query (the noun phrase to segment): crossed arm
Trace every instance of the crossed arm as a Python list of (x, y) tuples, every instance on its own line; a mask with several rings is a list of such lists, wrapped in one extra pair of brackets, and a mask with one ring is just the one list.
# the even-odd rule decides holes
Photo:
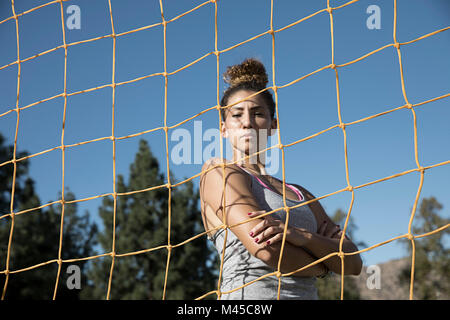
[[(330, 219), (321, 205), (317, 200), (309, 204), (310, 208), (315, 214), (319, 227), (317, 233), (298, 228), (287, 228), (286, 240), (293, 245), (304, 248), (314, 256), (318, 258), (322, 258), (332, 253), (339, 252), (339, 249), (342, 232), (339, 227)], [(275, 244), (281, 240), (284, 229), (284, 223), (274, 219), (269, 215), (251, 230), (251, 236), (259, 242), (268, 245)], [(344, 275), (359, 275), (362, 268), (362, 261), (359, 254), (344, 255)], [(335, 255), (323, 261), (323, 262), (330, 271), (340, 274), (342, 273), (342, 262), (339, 256)], [(356, 245), (345, 235), (342, 245), (342, 251), (345, 253), (350, 253), (358, 251)], [(309, 191), (295, 184), (297, 188), (301, 189), (307, 201), (311, 200), (315, 198)], [(253, 212), (250, 217), (257, 217), (264, 212)]]
[[(258, 243), (250, 234), (251, 230), (265, 220), (261, 218), (242, 223), (252, 217), (248, 213), (260, 210), (260, 209), (251, 191), (250, 183), (247, 176), (239, 169), (235, 166), (229, 165), (225, 167), (225, 189), (226, 205), (224, 211), (222, 202), (224, 194), (222, 186), (224, 177), (221, 167), (217, 167), (202, 175), (200, 183), (200, 195), (203, 201), (207, 203), (214, 211), (219, 218), (223, 221), (223, 214), (225, 214), (225, 221), (228, 226), (233, 226), (230, 229), (238, 238), (252, 255), (258, 258), (274, 269), (278, 269), (278, 263), (281, 250), (281, 242), (275, 243), (268, 245), (265, 243)], [(295, 271), (317, 260), (317, 258), (310, 254), (305, 249), (290, 242), (285, 242), (280, 268), (280, 271), (284, 273)], [(318, 276), (325, 273), (327, 269), (323, 263), (319, 263), (299, 272), (294, 273), (293, 276), (304, 277)], [(209, 165), (205, 164), (201, 171), (207, 170)]]

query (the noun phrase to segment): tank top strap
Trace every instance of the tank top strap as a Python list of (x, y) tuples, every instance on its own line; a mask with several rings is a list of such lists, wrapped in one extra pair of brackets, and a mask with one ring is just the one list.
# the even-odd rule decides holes
[(296, 193), (299, 199), (299, 201), (303, 201), (305, 199), (303, 195), (300, 190), (296, 187), (292, 185), (286, 183), (287, 186)]
[(262, 180), (252, 173), (246, 169), (239, 165), (236, 165), (246, 172), (251, 176), (252, 176), (257, 179), (259, 183), (265, 187), (265, 188), (270, 189)]
[[(257, 179), (260, 184), (266, 188), (274, 192), (276, 192), (270, 188), (258, 177), (257, 176), (241, 166), (237, 164), (238, 168), (239, 167), (250, 175)], [(298, 188), (287, 183), (285, 183), (291, 190), (295, 192), (300, 202), (304, 200), (304, 196), (303, 195)]]

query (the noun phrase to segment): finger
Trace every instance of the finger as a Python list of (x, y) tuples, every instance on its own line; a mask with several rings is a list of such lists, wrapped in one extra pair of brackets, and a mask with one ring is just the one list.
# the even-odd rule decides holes
[(267, 210), (260, 210), (256, 211), (248, 212), (248, 216), (252, 218), (255, 217), (259, 216), (267, 212), (265, 211)]
[[(340, 238), (339, 239), (342, 237), (343, 231), (341, 230), (337, 233), (336, 238)], [(351, 239), (346, 235), (345, 234), (344, 239), (349, 240)]]
[(256, 243), (261, 243), (269, 241), (270, 243), (270, 239), (279, 234), (282, 236), (283, 234), (284, 229), (279, 226), (271, 226), (267, 228), (256, 237), (255, 240)]
[(264, 219), (264, 220), (260, 222), (250, 230), (249, 234), (251, 237), (255, 237), (257, 236), (267, 228), (271, 226), (273, 223), (274, 222), (266, 219)]
[(267, 214), (266, 215), (267, 211), (265, 210), (261, 210), (259, 211), (249, 212), (248, 214), (249, 218), (260, 217), (263, 219), (272, 220), (270, 221), (276, 220), (276, 216), (275, 218), (272, 214), (273, 213)]
[(324, 233), (326, 229), (326, 227), (328, 223), (325, 220), (324, 222), (320, 227), (317, 233), (320, 235), (324, 235)]
[[(338, 239), (342, 238), (342, 233), (345, 233), (341, 230), (339, 230), (339, 232), (333, 237)], [(350, 238), (346, 236), (345, 234), (344, 239), (350, 240)]]
[(279, 233), (271, 237), (264, 241), (266, 246), (272, 245), (278, 242), (281, 242), (283, 237), (283, 233)]
[(331, 236), (328, 237), (333, 238), (340, 238), (339, 234), (341, 231), (340, 230), (336, 230)]
[(333, 238), (335, 235), (336, 234), (340, 231), (341, 231), (340, 227), (337, 225), (335, 225), (335, 226), (331, 228), (326, 232), (325, 236)]

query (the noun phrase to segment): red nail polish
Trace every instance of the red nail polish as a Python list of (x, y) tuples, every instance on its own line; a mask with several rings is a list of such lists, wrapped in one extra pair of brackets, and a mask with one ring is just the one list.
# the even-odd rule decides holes
[(270, 245), (270, 240), (269, 240), (265, 243), (268, 245)]
[(250, 232), (249, 234), (252, 238), (254, 234), (253, 233), (253, 232)]
[(255, 242), (258, 242), (260, 240), (257, 238), (256, 237)]
[(249, 212), (248, 215), (251, 215), (252, 213), (253, 212)]

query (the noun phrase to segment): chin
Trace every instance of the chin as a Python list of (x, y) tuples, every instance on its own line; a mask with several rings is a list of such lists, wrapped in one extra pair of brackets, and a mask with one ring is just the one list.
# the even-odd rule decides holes
[(246, 155), (249, 155), (258, 152), (259, 150), (255, 144), (251, 143), (242, 143), (238, 148), (239, 151)]

